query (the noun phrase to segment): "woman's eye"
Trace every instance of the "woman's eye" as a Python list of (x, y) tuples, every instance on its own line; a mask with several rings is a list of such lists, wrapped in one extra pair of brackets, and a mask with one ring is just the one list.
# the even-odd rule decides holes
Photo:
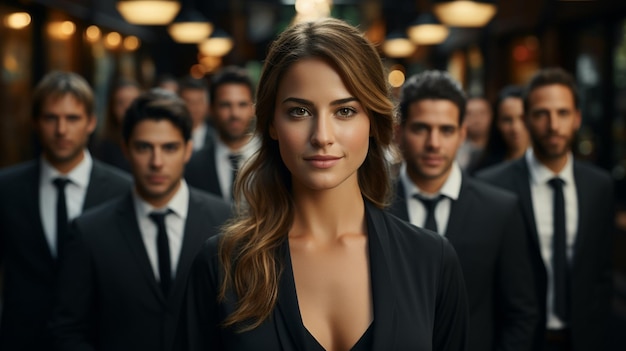
[(293, 116), (305, 116), (309, 114), (308, 112), (309, 111), (304, 108), (300, 107), (296, 107), (289, 110), (289, 114)]
[(338, 115), (342, 117), (349, 117), (355, 114), (356, 112), (354, 109), (345, 107), (346, 108), (340, 108), (338, 111)]

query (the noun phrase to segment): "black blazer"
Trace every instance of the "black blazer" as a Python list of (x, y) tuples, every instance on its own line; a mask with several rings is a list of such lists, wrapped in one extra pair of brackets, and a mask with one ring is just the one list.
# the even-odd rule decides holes
[[(612, 269), (611, 256), (614, 213), (613, 200), (613, 184), (609, 175), (596, 167), (574, 160), (574, 175), (578, 200), (578, 227), (571, 266), (571, 319), (570, 324), (573, 350), (603, 350), (606, 342), (605, 332), (610, 308)], [(535, 350), (543, 350), (543, 346), (546, 321), (546, 302), (547, 276), (541, 253), (532, 204), (528, 167), (525, 158), (478, 172), (477, 176), (493, 184), (517, 193), (520, 200), (521, 209), (530, 237), (529, 248), (540, 315), (535, 341)]]
[(130, 193), (120, 199), (88, 212), (74, 221), (72, 227), (75, 238), (67, 246), (60, 268), (57, 301), (50, 329), (56, 350), (99, 350), (103, 351), (144, 350), (158, 351), (171, 350), (187, 278), (193, 259), (207, 238), (217, 233), (218, 229), (230, 215), (230, 207), (220, 199), (190, 188), (189, 208), (184, 231), (184, 236), (176, 273), (169, 296), (164, 295), (155, 277), (140, 233), (132, 197)]
[[(51, 311), (57, 268), (57, 261), (52, 255), (46, 240), (40, 216), (39, 201), (40, 160), (34, 160), (3, 170), (0, 174), (0, 261), (4, 267), (3, 304), (2, 319), (0, 323), (0, 349), (4, 351), (17, 350), (43, 350), (49, 348), (49, 341), (42, 334)], [(131, 185), (131, 177), (94, 159), (90, 179), (83, 206), (85, 210), (127, 192)]]
[(223, 197), (217, 173), (215, 155), (215, 145), (212, 140), (201, 149), (193, 153), (191, 158), (187, 164), (185, 170), (185, 179), (190, 186), (206, 191), (219, 197)]
[[(374, 313), (372, 350), (465, 350), (468, 319), (467, 300), (461, 271), (454, 251), (447, 241), (435, 233), (417, 228), (385, 212), (366, 202), (369, 254)], [(218, 236), (208, 241), (194, 263), (190, 277), (186, 304), (187, 322), (186, 336), (180, 338), (188, 341), (187, 350), (306, 350), (305, 331), (299, 312), (287, 240), (283, 244), (279, 252), (284, 268), (280, 278), (277, 304), (269, 318), (254, 330), (238, 334), (233, 328), (222, 329), (219, 325), (234, 308), (235, 296), (229, 294), (227, 302), (217, 302), (216, 298), (222, 277), (221, 266), (217, 259)]]
[[(517, 197), (513, 194), (474, 180), (464, 175), (458, 199), (452, 202), (445, 236), (456, 250), (463, 272), (468, 294), (470, 315), (470, 327), (468, 350), (475, 351), (504, 350), (529, 350), (538, 316), (534, 293), (531, 269), (526, 248), (527, 239), (523, 221), (519, 212)], [(401, 182), (396, 183), (396, 196), (391, 207), (390, 211), (402, 219), (409, 220), (405, 190)]]

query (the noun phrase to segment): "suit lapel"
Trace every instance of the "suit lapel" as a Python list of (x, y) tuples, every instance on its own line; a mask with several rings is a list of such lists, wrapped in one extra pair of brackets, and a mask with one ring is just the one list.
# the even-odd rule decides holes
[(576, 254), (584, 244), (586, 237), (583, 233), (593, 233), (594, 231), (589, 226), (590, 221), (589, 214), (594, 213), (593, 209), (589, 208), (587, 202), (580, 200), (593, 198), (593, 194), (590, 193), (590, 189), (586, 186), (587, 182), (583, 171), (582, 173), (580, 168), (574, 160), (574, 177), (576, 185), (578, 212), (578, 220), (575, 239), (573, 260), (576, 260), (577, 255)]
[(21, 189), (20, 194), (24, 195), (19, 197), (24, 200), (22, 203), (25, 210), (24, 213), (27, 217), (27, 221), (34, 227), (33, 236), (34, 244), (40, 252), (39, 257), (44, 257), (51, 262), (56, 261), (52, 254), (44, 230), (40, 210), (40, 196), (39, 192), (40, 184), (40, 161), (34, 161), (32, 167), (25, 175), (23, 182), (21, 182)]
[(531, 234), (529, 239), (531, 240), (533, 246), (537, 252), (541, 252), (540, 249), (538, 234), (534, 215), (530, 185), (530, 176), (528, 167), (525, 158), (523, 157), (514, 162), (513, 168), (514, 167), (513, 177), (514, 187), (519, 199), (522, 209), (522, 213), (524, 217), (527, 227)]
[(405, 197), (405, 190), (402, 182), (399, 180), (395, 182), (395, 190), (396, 188), (395, 196), (391, 205), (389, 211), (401, 219), (406, 220), (404, 221), (409, 221), (409, 217), (408, 210), (407, 201)]
[(462, 233), (466, 227), (466, 221), (468, 217), (466, 214), (470, 208), (474, 207), (474, 201), (475, 197), (470, 195), (473, 189), (467, 180), (465, 175), (463, 174), (461, 186), (457, 200), (451, 200), (450, 213), (449, 213), (445, 236), (448, 238), (454, 238)]
[(165, 298), (157, 282), (144, 245), (137, 219), (131, 193), (130, 193), (122, 200), (121, 205), (118, 209), (118, 215), (117, 220), (119, 229), (129, 246), (133, 254), (133, 256), (147, 282), (158, 297), (161, 302), (165, 304)]

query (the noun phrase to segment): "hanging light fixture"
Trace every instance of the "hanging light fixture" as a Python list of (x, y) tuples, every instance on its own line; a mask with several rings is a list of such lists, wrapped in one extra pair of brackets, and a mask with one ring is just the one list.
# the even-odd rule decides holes
[(216, 29), (213, 33), (209, 38), (205, 40), (198, 44), (199, 51), (203, 54), (208, 56), (219, 57), (225, 56), (232, 49), (234, 45), (233, 40), (226, 32), (220, 29)]
[(214, 26), (199, 12), (195, 10), (186, 8), (181, 11), (167, 28), (169, 34), (176, 42), (183, 43), (198, 43), (210, 36)]
[(462, 27), (480, 27), (484, 26), (492, 19), (496, 12), (496, 7), (492, 2), (463, 0), (453, 0), (434, 3), (433, 10), (441, 22), (449, 26)]
[(175, 0), (118, 0), (116, 5), (117, 9), (125, 20), (131, 24), (146, 25), (164, 25), (170, 23), (179, 11), (181, 6), (179, 2)]
[(421, 45), (434, 45), (442, 43), (449, 36), (449, 29), (438, 21), (436, 17), (431, 13), (420, 14), (407, 30), (407, 34), (410, 40), (416, 44)]
[(398, 32), (395, 32), (388, 35), (384, 42), (382, 46), (383, 51), (386, 56), (393, 58), (401, 58), (410, 56), (416, 50), (417, 46), (412, 42), (404, 35)]

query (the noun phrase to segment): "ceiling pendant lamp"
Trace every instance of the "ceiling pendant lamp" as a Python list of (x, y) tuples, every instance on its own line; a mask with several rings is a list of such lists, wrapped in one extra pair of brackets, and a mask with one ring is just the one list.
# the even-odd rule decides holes
[(198, 43), (209, 37), (213, 30), (213, 25), (200, 13), (192, 9), (183, 9), (176, 17), (172, 23), (167, 28), (168, 32), (174, 41), (181, 43)]
[(394, 32), (394, 33), (389, 34), (383, 43), (382, 48), (384, 53), (387, 57), (394, 58), (402, 58), (407, 57), (413, 54), (416, 50), (417, 46), (412, 42), (403, 34)]
[(410, 40), (416, 44), (421, 45), (434, 45), (439, 44), (446, 40), (449, 34), (449, 30), (446, 25), (441, 24), (433, 14), (429, 13), (426, 13), (419, 16), (407, 29), (407, 34)]
[(229, 53), (232, 49), (234, 45), (233, 40), (226, 32), (220, 29), (216, 29), (213, 33), (209, 38), (205, 40), (198, 44), (198, 48), (201, 53), (207, 56), (216, 57), (222, 57)]
[(181, 6), (179, 2), (175, 0), (118, 0), (116, 5), (117, 9), (125, 20), (131, 24), (144, 25), (165, 25), (171, 22), (179, 11)]
[(442, 23), (449, 26), (460, 27), (480, 27), (484, 26), (492, 19), (496, 12), (496, 7), (492, 2), (463, 0), (452, 0), (450, 1), (436, 2), (433, 7), (433, 11)]

